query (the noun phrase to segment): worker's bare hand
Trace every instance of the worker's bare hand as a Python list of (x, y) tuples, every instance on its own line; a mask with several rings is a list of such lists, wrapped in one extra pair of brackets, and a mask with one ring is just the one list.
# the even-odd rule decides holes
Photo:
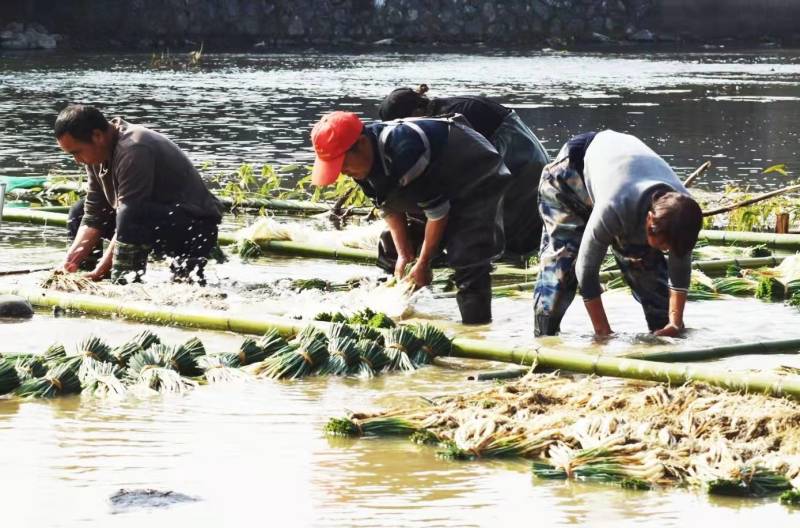
[(77, 263), (70, 261), (66, 261), (62, 264), (61, 269), (65, 272), (69, 273), (73, 273), (78, 270), (79, 266)]
[(654, 335), (661, 337), (676, 337), (680, 335), (684, 331), (684, 327), (670, 323), (666, 325), (666, 326), (659, 330), (653, 331)]
[(91, 272), (86, 273), (82, 276), (92, 281), (97, 282), (101, 281), (108, 277), (109, 274), (103, 270), (96, 269)]
[(395, 276), (399, 279), (404, 278), (407, 266), (413, 261), (413, 258), (404, 256), (400, 255), (402, 256), (398, 256), (395, 267)]
[(416, 288), (422, 288), (431, 284), (433, 277), (432, 271), (429, 264), (419, 260), (412, 268), (408, 276), (414, 281)]

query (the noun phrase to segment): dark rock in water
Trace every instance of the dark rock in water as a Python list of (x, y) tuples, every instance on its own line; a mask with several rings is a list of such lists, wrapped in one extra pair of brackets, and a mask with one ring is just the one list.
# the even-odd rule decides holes
[(131, 490), (121, 489), (109, 498), (112, 508), (112, 513), (122, 513), (130, 510), (137, 509), (166, 508), (177, 504), (200, 501), (198, 498), (171, 491), (164, 491), (149, 489), (135, 489)]
[(30, 303), (25, 298), (9, 295), (0, 295), (0, 318), (18, 318), (22, 319), (31, 318), (34, 313), (33, 309)]

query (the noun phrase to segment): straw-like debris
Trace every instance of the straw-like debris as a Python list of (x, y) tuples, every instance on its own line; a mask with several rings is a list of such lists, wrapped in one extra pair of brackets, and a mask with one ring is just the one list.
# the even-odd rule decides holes
[[(800, 403), (753, 394), (735, 394), (703, 385), (688, 385), (672, 388), (663, 385), (589, 377), (575, 379), (554, 374), (531, 374), (519, 380), (470, 394), (439, 398), (427, 405), (369, 415), (357, 414), (331, 420), (325, 430), (329, 434), (349, 436), (376, 435), (408, 436), (415, 443), (438, 446), (439, 457), (458, 460), (500, 457), (518, 457), (534, 460), (533, 471), (538, 478), (570, 478), (614, 483), (632, 489), (648, 489), (653, 485), (685, 485), (702, 487), (710, 493), (749, 496), (773, 495), (800, 486)], [(786, 494), (786, 503), (797, 500), (793, 494)]]
[(44, 280), (41, 284), (42, 288), (55, 290), (72, 293), (100, 294), (101, 290), (97, 283), (84, 277), (82, 273), (71, 273), (58, 269), (51, 272)]

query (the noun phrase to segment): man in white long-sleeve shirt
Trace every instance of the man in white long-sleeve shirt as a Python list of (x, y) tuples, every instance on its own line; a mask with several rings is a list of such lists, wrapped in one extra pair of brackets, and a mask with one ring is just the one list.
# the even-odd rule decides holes
[(691, 271), (691, 253), (702, 225), (702, 212), (670, 167), (662, 158), (634, 136), (608, 131), (578, 135), (565, 144), (555, 161), (544, 168), (539, 189), (539, 207), (544, 225), (540, 258), (541, 268), (534, 294), (535, 335), (553, 335), (558, 332), (562, 318), (579, 288), (596, 335), (610, 335), (611, 329), (602, 304), (599, 270), (610, 246), (624, 278), (643, 308), (649, 329), (658, 335), (673, 336), (684, 330), (683, 314)]

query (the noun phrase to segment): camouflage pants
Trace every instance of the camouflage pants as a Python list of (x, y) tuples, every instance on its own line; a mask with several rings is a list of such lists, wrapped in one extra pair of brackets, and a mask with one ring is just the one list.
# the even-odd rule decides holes
[[(570, 166), (566, 146), (553, 162), (544, 168), (539, 187), (539, 208), (543, 223), (543, 230), (540, 253), (540, 271), (534, 291), (534, 328), (536, 336), (557, 334), (560, 329), (560, 322), (574, 298), (578, 286), (575, 271), (575, 263), (586, 223), (591, 213), (593, 204), (580, 173)], [(646, 245), (626, 245), (612, 244), (612, 252), (627, 285), (632, 289), (634, 297), (642, 306), (650, 331), (662, 328), (668, 321), (668, 302), (669, 298), (667, 264), (666, 259), (661, 252)]]

